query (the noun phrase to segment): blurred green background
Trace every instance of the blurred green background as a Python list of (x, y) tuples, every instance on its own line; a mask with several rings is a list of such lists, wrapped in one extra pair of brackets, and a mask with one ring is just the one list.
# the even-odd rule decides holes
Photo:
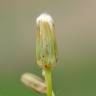
[(53, 78), (54, 88), (56, 95), (57, 96), (96, 96), (96, 0), (0, 0), (0, 96), (41, 96), (29, 89), (20, 82), (20, 78), (23, 73), (26, 72), (31, 72), (41, 76), (41, 72), (40, 68), (36, 65), (35, 56), (35, 30), (36, 26), (35, 21), (37, 16), (41, 14), (42, 12), (46, 12), (52, 15), (54, 19), (56, 28), (56, 32), (58, 44), (59, 55), (58, 62), (55, 67), (53, 73)]

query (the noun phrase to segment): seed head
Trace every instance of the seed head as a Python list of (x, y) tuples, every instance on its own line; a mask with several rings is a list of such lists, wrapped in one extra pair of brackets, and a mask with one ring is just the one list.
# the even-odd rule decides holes
[(37, 24), (36, 41), (36, 57), (37, 61), (36, 59), (38, 65), (39, 65), (43, 68), (48, 68), (46, 69), (51, 68), (52, 68), (52, 67), (57, 60), (57, 47), (56, 42), (55, 31), (54, 24), (53, 20), (51, 16), (45, 13), (43, 14), (42, 14), (38, 17), (37, 18), (37, 22), (36, 20)]

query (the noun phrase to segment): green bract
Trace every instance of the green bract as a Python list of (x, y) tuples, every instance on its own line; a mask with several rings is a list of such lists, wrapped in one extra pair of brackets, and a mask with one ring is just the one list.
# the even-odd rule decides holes
[(53, 64), (57, 62), (57, 47), (56, 43), (55, 30), (53, 22), (53, 20), (50, 15), (46, 14), (41, 14), (37, 19), (37, 25), (36, 40), (36, 57), (37, 61), (36, 59), (38, 65), (39, 65), (43, 68), (52, 68), (52, 66), (55, 65)]

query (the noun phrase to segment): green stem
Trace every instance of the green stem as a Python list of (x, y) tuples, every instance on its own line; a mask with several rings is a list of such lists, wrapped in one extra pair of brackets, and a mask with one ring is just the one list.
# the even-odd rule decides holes
[(47, 96), (52, 96), (52, 77), (50, 76), (52, 76), (50, 68), (49, 70), (45, 69), (45, 80), (47, 87)]

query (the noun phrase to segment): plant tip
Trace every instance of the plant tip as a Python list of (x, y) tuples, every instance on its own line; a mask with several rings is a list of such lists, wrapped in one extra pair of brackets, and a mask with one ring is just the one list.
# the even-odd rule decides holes
[(53, 20), (51, 16), (50, 15), (46, 13), (42, 13), (41, 15), (37, 17), (37, 21), (36, 21), (38, 25), (41, 21), (41, 23), (46, 22), (47, 22), (52, 25), (53, 24)]

